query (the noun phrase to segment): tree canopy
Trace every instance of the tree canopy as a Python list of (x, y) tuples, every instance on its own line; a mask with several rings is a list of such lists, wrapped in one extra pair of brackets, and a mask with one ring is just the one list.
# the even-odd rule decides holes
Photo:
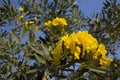
[(76, 0), (2, 0), (0, 7), (0, 80), (115, 80), (120, 79), (120, 58), (118, 57), (120, 48), (120, 0), (104, 0), (102, 9), (100, 13), (96, 13), (91, 16), (85, 16), (83, 11), (79, 10), (79, 3), (82, 1)]

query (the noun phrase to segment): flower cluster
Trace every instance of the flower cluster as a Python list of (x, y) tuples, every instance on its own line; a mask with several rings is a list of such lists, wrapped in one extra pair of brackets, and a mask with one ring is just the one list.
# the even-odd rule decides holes
[(62, 39), (60, 41), (54, 50), (53, 51), (53, 64), (59, 64), (60, 62), (60, 60), (62, 56), (63, 55), (67, 53), (62, 53), (62, 43), (63, 41), (64, 45), (66, 48), (67, 49), (69, 50), (69, 54), (72, 55), (75, 60), (80, 60), (81, 58), (84, 59), (86, 55), (92, 55), (92, 58), (95, 60), (99, 60), (100, 64), (101, 65), (105, 67), (107, 67), (110, 63), (112, 60), (113, 59), (109, 58), (106, 57), (107, 51), (105, 48), (106, 47), (102, 44), (98, 44), (98, 42), (92, 35), (87, 32), (89, 31), (84, 31), (82, 32), (80, 31), (76, 33), (71, 33), (73, 34), (69, 35), (68, 34), (60, 38)]
[(51, 27), (56, 27), (60, 26), (61, 28), (65, 28), (63, 27), (67, 25), (67, 24), (66, 20), (63, 18), (56, 17), (56, 18), (51, 21), (49, 21), (45, 22), (45, 26), (50, 28)]
[(79, 55), (81, 54), (79, 53), (82, 53), (81, 57), (84, 57), (85, 55), (85, 53), (89, 53), (91, 51), (93, 53), (95, 53), (96, 49), (97, 49), (98, 43), (96, 39), (91, 36), (93, 35), (88, 34), (88, 31), (80, 32), (80, 31), (76, 33), (72, 33), (72, 34), (68, 36), (69, 35), (64, 36), (60, 39), (62, 39), (63, 42), (64, 40), (64, 44), (68, 50), (69, 48), (70, 50), (70, 52), (74, 55), (74, 59), (80, 59)]

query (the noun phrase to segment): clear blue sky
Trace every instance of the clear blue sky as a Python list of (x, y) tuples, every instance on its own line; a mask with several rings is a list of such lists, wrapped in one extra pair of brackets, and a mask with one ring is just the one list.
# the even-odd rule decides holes
[(79, 4), (80, 8), (78, 9), (83, 10), (81, 11), (85, 13), (84, 14), (85, 16), (89, 16), (94, 13), (99, 13), (100, 12), (103, 5), (103, 2), (106, 0), (81, 0), (81, 2)]

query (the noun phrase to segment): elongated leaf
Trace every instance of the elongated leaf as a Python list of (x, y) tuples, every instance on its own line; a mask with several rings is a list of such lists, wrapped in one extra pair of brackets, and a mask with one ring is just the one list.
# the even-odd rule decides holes
[(50, 57), (50, 53), (48, 49), (44, 46), (42, 42), (41, 41), (41, 45), (44, 50), (46, 54), (46, 57), (49, 58)]
[(31, 49), (40, 55), (44, 57), (46, 57), (41, 53), (43, 52), (37, 49), (31, 45), (31, 47), (30, 45)]
[(21, 40), (19, 38), (18, 35), (16, 35), (15, 31), (11, 30), (11, 34), (13, 35), (15, 41), (17, 41), (17, 42)]
[(88, 69), (90, 69), (88, 70), (93, 72), (105, 74), (106, 72), (102, 70), (95, 69), (91, 68), (86, 68)]
[(27, 27), (23, 26), (20, 33), (20, 37), (23, 38), (26, 31), (26, 28)]
[(30, 44), (34, 42), (35, 38), (35, 34), (31, 31), (29, 31), (29, 42)]
[(12, 42), (11, 39), (11, 35), (9, 35), (8, 38), (8, 45), (10, 49), (11, 47)]
[(35, 56), (39, 63), (45, 64), (46, 62), (46, 61), (43, 57), (36, 54), (35, 55)]
[(37, 72), (37, 69), (32, 69), (34, 70), (30, 70), (26, 72), (28, 74)]
[(36, 32), (38, 32), (38, 27), (36, 23), (34, 26)]

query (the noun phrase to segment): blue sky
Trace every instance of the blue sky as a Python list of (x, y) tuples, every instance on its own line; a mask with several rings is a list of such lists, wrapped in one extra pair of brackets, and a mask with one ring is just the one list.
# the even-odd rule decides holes
[(103, 5), (103, 2), (106, 0), (81, 0), (80, 4), (79, 2), (79, 6), (80, 8), (78, 9), (83, 10), (81, 11), (85, 13), (84, 14), (85, 16), (89, 16), (94, 13), (99, 13), (100, 12)]

